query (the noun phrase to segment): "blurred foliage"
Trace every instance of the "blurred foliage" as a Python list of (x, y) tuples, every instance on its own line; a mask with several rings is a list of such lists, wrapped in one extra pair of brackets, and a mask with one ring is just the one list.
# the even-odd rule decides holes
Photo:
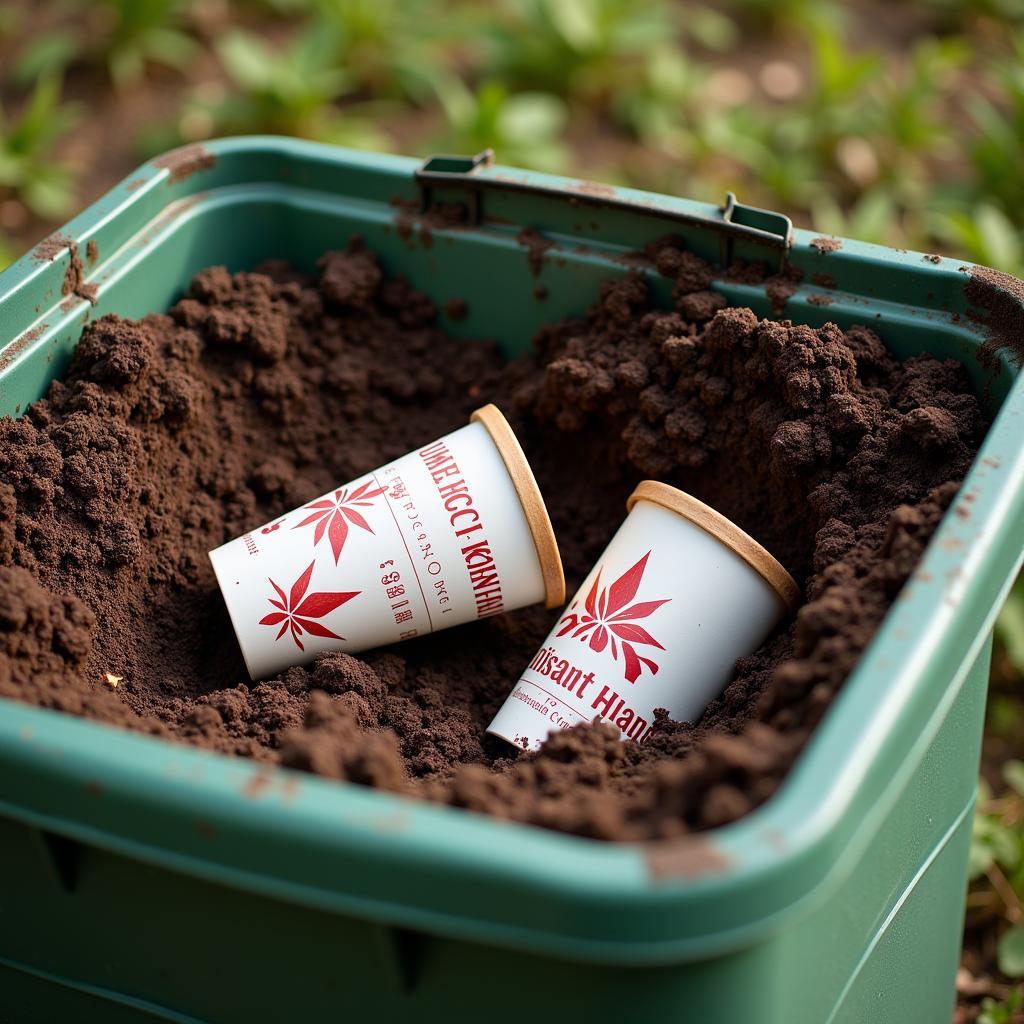
[(930, 251), (936, 249), (1024, 274), (1024, 250), (1020, 238), (1024, 183), (1016, 168), (1024, 161), (1024, 0), (933, 0), (893, 3), (900, 38), (890, 43), (868, 9), (821, 0), (495, 0), (486, 6), (465, 0), (44, 0), (32, 12), (9, 0), (0, 7), (0, 39), (14, 40), (3, 66), (3, 93), (15, 107), (28, 103), (36, 82), (100, 67), (121, 88), (155, 75), (172, 98), (164, 121), (138, 130), (137, 157), (167, 145), (220, 134), (269, 131), (376, 149), (470, 151), (492, 146), (504, 162), (718, 200), (731, 188), (747, 201), (784, 210), (814, 229)]
[(15, 79), (22, 83), (31, 82), (39, 75), (61, 72), (78, 63), (104, 65), (115, 84), (123, 87), (140, 78), (149, 62), (183, 70), (197, 53), (199, 44), (184, 30), (184, 0), (65, 0), (53, 5), (57, 19), (50, 29), (28, 40), (14, 67)]
[(40, 77), (19, 116), (9, 117), (0, 106), (0, 195), (13, 196), (39, 217), (54, 219), (67, 213), (73, 197), (70, 169), (66, 163), (55, 158), (53, 153), (56, 143), (74, 124), (78, 116), (75, 108), (60, 103), (61, 85), (58, 77)]
[(1018, 675), (1024, 679), (1024, 574), (1017, 581), (1008, 597), (996, 626), (996, 638), (1004, 650), (1007, 657)]

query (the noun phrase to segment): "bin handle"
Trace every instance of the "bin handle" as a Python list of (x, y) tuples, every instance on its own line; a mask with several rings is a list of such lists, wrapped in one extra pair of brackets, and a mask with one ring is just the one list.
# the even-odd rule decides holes
[(792, 221), (784, 214), (739, 203), (734, 193), (728, 192), (716, 218), (688, 211), (670, 209), (636, 198), (624, 198), (613, 188), (584, 181), (559, 185), (540, 183), (527, 178), (512, 178), (505, 176), (484, 176), (477, 173), (494, 165), (493, 149), (486, 149), (472, 156), (438, 154), (429, 157), (414, 171), (414, 180), (420, 191), (421, 212), (426, 213), (432, 206), (437, 188), (460, 188), (469, 192), (469, 214), (471, 223), (480, 224), (484, 218), (484, 193), (489, 192), (510, 192), (563, 200), (569, 196), (576, 202), (603, 208), (611, 208), (668, 222), (714, 232), (720, 237), (720, 264), (727, 268), (732, 262), (734, 242), (743, 241), (776, 251), (779, 272), (785, 268), (792, 242)]

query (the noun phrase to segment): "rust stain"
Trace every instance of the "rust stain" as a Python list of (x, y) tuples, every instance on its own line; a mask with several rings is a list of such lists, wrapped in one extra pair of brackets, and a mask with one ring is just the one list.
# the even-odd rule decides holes
[(617, 189), (612, 186), (602, 183), (596, 182), (586, 179), (580, 179), (571, 187), (582, 194), (590, 196), (613, 198), (617, 196)]
[(0, 352), (0, 371), (5, 369), (23, 352), (44, 333), (48, 325), (43, 323), (27, 331), (14, 340)]
[(644, 845), (644, 854), (650, 878), (657, 880), (687, 879), (728, 873), (732, 861), (707, 839), (700, 837), (687, 837), (679, 839), (655, 842)]
[(195, 823), (195, 828), (198, 835), (205, 839), (215, 839), (218, 834), (218, 830), (214, 824), (204, 819), (197, 819)]
[(104, 790), (101, 784), (93, 780), (86, 781), (85, 789), (86, 793), (90, 796), (98, 798), (104, 796)]
[(51, 262), (66, 249), (71, 249), (75, 244), (72, 239), (60, 232), (56, 232), (43, 239), (32, 252), (32, 258), (40, 262)]
[(216, 163), (217, 157), (201, 144), (197, 143), (176, 149), (153, 160), (154, 166), (169, 171), (168, 184), (173, 184), (185, 181), (194, 174), (212, 168)]
[(242, 789), (242, 795), (248, 798), (256, 799), (265, 793), (272, 783), (268, 773), (261, 772), (252, 775), (246, 782)]
[(149, 179), (145, 178), (136, 178), (126, 183), (125, 188), (129, 193), (132, 193), (147, 183)]
[(842, 248), (842, 241), (837, 238), (822, 236), (810, 240), (810, 246), (822, 254), (826, 254), (836, 252)]

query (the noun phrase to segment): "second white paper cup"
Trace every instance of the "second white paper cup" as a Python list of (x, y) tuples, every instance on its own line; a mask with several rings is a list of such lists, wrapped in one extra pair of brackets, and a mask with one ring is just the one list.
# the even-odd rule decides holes
[(628, 500), (628, 516), (487, 730), (522, 748), (537, 749), (550, 733), (599, 717), (618, 727), (622, 736), (642, 743), (650, 733), (656, 708), (665, 708), (673, 720), (694, 722), (730, 678), (736, 659), (755, 650), (783, 616), (794, 608), (800, 592), (790, 575), (764, 548), (719, 513), (681, 491), (656, 481), (643, 481)]
[(564, 601), (564, 580), (554, 535), (534, 477), (511, 429), (497, 407), (487, 406), (474, 413), (470, 424), (232, 541), (209, 554), (251, 678), (265, 678), (326, 651), (361, 652), (542, 601), (555, 608)]

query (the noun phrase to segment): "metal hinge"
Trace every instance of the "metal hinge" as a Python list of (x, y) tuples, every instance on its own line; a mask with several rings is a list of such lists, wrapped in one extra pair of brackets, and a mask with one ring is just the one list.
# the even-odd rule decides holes
[(414, 177), (420, 192), (421, 213), (429, 211), (435, 203), (435, 190), (454, 188), (464, 191), (468, 197), (468, 217), (471, 224), (480, 224), (484, 219), (484, 194), (488, 192), (517, 193), (619, 210), (677, 225), (708, 230), (718, 235), (720, 240), (720, 264), (725, 268), (733, 263), (735, 244), (739, 242), (775, 253), (777, 271), (784, 269), (792, 243), (792, 222), (787, 215), (739, 203), (733, 193), (729, 192), (717, 218), (660, 206), (654, 201), (622, 196), (616, 189), (587, 182), (569, 183), (559, 186), (537, 183), (528, 177), (481, 176), (477, 172), (493, 166), (494, 150), (486, 149), (473, 156), (435, 155), (426, 159), (415, 172)]

